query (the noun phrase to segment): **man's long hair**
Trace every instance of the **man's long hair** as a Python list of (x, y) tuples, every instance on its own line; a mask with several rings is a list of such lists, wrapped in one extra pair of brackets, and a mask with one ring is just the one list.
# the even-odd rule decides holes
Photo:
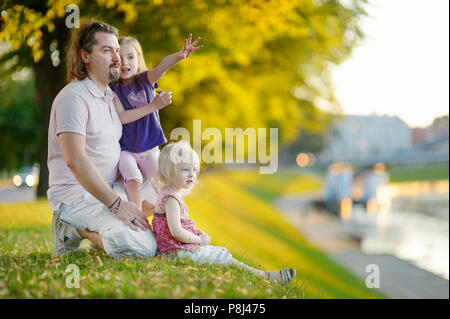
[(78, 30), (72, 32), (70, 40), (66, 50), (66, 67), (67, 73), (66, 78), (67, 82), (74, 80), (83, 80), (88, 76), (86, 66), (82, 61), (80, 52), (82, 49), (89, 53), (92, 53), (92, 46), (97, 43), (95, 36), (96, 32), (103, 32), (113, 34), (118, 38), (118, 31), (115, 27), (103, 22), (93, 21), (89, 21), (82, 24)]

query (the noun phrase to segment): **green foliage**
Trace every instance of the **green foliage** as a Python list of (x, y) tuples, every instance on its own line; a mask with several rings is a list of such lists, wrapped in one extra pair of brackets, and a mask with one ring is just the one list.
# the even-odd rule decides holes
[[(4, 5), (6, 27), (0, 39), (9, 43), (12, 51), (20, 53), (19, 66), (30, 60), (37, 62), (45, 55), (42, 37), (54, 37), (55, 29), (64, 29), (65, 6), (70, 3), (78, 4), (83, 18), (94, 15), (118, 27), (122, 35), (134, 35), (142, 42), (148, 66), (154, 66), (166, 55), (179, 50), (189, 32), (201, 37), (205, 48), (167, 74), (161, 82), (162, 87), (174, 91), (174, 104), (162, 112), (166, 132), (177, 126), (190, 127), (191, 119), (201, 119), (206, 125), (222, 129), (226, 127), (279, 127), (282, 141), (291, 141), (296, 138), (300, 126), (311, 131), (313, 125), (320, 129), (326, 121), (326, 116), (316, 107), (322, 103), (335, 104), (329, 71), (330, 65), (339, 63), (348, 56), (361, 37), (358, 22), (364, 11), (365, 0), (354, 0), (346, 7), (338, 1), (287, 0), (277, 1), (199, 0), (195, 1), (163, 0), (144, 3), (137, 1), (47, 1), (41, 0), (28, 5), (19, 4), (14, 1), (6, 1)], [(28, 48), (26, 52), (19, 51), (23, 47)], [(19, 27), (24, 33), (18, 34)]]
[(433, 119), (432, 125), (435, 125), (441, 122), (445, 122), (448, 123), (449, 121), (449, 115), (442, 115), (444, 116), (440, 116)]
[[(321, 134), (330, 121), (327, 112), (340, 110), (333, 93), (330, 70), (349, 56), (362, 37), (358, 22), (365, 13), (366, 0), (332, 1), (316, 0), (251, 1), (229, 0), (159, 0), (149, 1), (94, 0), (34, 0), (24, 4), (20, 1), (8, 0), (2, 3), (3, 30), (0, 34), (0, 44), (5, 41), (9, 47), (6, 52), (0, 52), (0, 79), (24, 67), (31, 66), (36, 78), (38, 100), (42, 111), (42, 136), (46, 136), (51, 103), (59, 90), (63, 87), (64, 69), (61, 64), (65, 59), (64, 52), (69, 36), (69, 30), (65, 25), (65, 7), (69, 4), (79, 5), (82, 20), (89, 18), (101, 19), (119, 28), (121, 35), (134, 35), (142, 44), (148, 67), (154, 67), (167, 55), (180, 50), (189, 33), (202, 37), (203, 48), (168, 72), (160, 82), (160, 87), (173, 92), (173, 104), (161, 111), (162, 125), (167, 136), (175, 127), (184, 127), (192, 132), (192, 120), (201, 119), (203, 127), (217, 127), (223, 134), (225, 128), (278, 128), (280, 148), (297, 139), (301, 129)], [(47, 145), (44, 140), (40, 157), (41, 171), (39, 195), (43, 197), (47, 179), (45, 162)]]
[[(352, 48), (360, 38), (360, 32), (357, 26), (358, 18), (365, 13), (360, 7), (365, 1), (353, 1), (354, 10), (342, 6), (338, 1), (327, 1), (318, 6), (312, 1), (165, 1), (163, 6), (156, 6), (147, 12), (141, 10), (138, 17), (139, 23), (121, 28), (125, 32), (137, 36), (143, 44), (148, 64), (154, 66), (167, 53), (178, 49), (189, 32), (202, 37), (203, 49), (168, 73), (160, 82), (163, 87), (174, 92), (174, 105), (161, 112), (166, 132), (177, 126), (190, 127), (191, 119), (201, 119), (204, 127), (216, 127), (220, 129), (227, 127), (279, 127), (281, 143), (290, 142), (296, 138), (300, 128), (321, 132), (329, 119), (317, 106), (326, 103), (333, 109), (336, 103), (333, 95), (329, 71), (330, 65), (339, 63), (350, 54)], [(168, 34), (163, 33), (167, 27)]]
[(322, 133), (316, 134), (301, 129), (301, 133), (299, 138), (287, 146), (284, 150), (290, 153), (293, 161), (294, 161), (298, 153), (303, 152), (307, 152), (318, 153), (323, 149), (324, 145), (324, 137)]
[(0, 95), (2, 98), (0, 101), (0, 148), (0, 170), (6, 170), (11, 171), (17, 169), (23, 165), (29, 165), (37, 160), (39, 155), (40, 135), (40, 110), (35, 101), (35, 90), (34, 81), (13, 81), (0, 83)]

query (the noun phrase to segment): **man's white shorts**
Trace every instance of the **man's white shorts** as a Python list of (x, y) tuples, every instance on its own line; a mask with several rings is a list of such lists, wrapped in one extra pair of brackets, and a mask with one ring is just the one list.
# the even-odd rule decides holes
[[(157, 246), (153, 232), (150, 230), (143, 231), (140, 229), (134, 231), (112, 214), (108, 208), (91, 195), (87, 195), (85, 199), (81, 199), (70, 205), (61, 204), (61, 208), (54, 212), (53, 219), (53, 231), (55, 248), (56, 254), (61, 254), (71, 250), (77, 250), (82, 239), (74, 229), (86, 230), (98, 233), (101, 237), (103, 241), (103, 245), (107, 254), (112, 257), (124, 257), (135, 256), (152, 257), (156, 254)], [(118, 184), (114, 184), (113, 189), (120, 195), (123, 200), (126, 200), (126, 195), (122, 187)]]

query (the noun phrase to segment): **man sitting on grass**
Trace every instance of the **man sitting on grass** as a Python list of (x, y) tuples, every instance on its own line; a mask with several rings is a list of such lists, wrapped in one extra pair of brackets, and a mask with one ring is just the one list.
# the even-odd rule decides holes
[(113, 104), (113, 93), (108, 84), (118, 80), (120, 72), (120, 61), (117, 29), (105, 23), (90, 22), (82, 25), (72, 36), (67, 53), (67, 76), (70, 83), (61, 90), (53, 102), (49, 126), (48, 145), (49, 191), (48, 196), (50, 207), (53, 212), (53, 224), (54, 246), (57, 254), (77, 250), (83, 238), (87, 238), (97, 247), (113, 257), (141, 256), (150, 257), (155, 255), (157, 248), (156, 242), (146, 217), (136, 206), (128, 202), (122, 185), (116, 182), (118, 174), (117, 170), (120, 153), (119, 139), (122, 133), (122, 126)]

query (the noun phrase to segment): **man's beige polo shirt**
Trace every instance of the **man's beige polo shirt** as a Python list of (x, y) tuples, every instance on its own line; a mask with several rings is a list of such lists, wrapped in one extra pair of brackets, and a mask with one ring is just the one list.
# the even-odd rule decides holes
[(117, 169), (120, 155), (120, 146), (119, 141), (122, 134), (122, 127), (112, 101), (114, 94), (108, 85), (105, 95), (89, 78), (79, 81), (73, 81), (63, 88), (56, 97), (52, 105), (48, 134), (48, 149), (49, 189), (47, 193), (52, 212), (60, 208), (61, 203), (71, 204), (78, 199), (87, 197), (88, 193), (77, 181), (64, 161), (58, 140), (58, 134), (68, 132), (80, 134), (86, 138), (86, 154), (92, 161), (108, 184), (113, 183), (118, 175)]

